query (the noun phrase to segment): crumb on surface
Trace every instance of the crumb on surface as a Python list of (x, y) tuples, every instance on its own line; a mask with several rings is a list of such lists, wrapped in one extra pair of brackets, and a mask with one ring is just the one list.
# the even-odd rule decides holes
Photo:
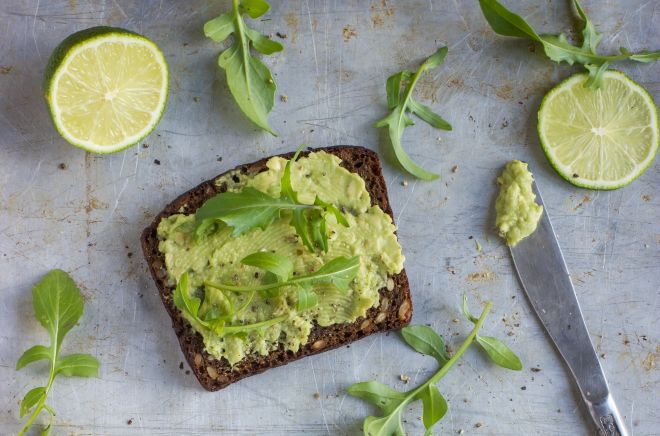
[(320, 394), (319, 392), (315, 392), (313, 395), (314, 399), (318, 400), (319, 398), (320, 400)]
[(154, 159), (153, 163), (156, 165), (160, 165), (161, 163), (159, 159)]
[(343, 28), (342, 33), (345, 43), (351, 40), (352, 38), (357, 36), (357, 30), (353, 27), (349, 25), (345, 25)]
[(410, 382), (410, 378), (409, 376), (404, 374), (400, 374), (399, 379), (405, 383), (406, 384), (408, 384)]
[(67, 165), (64, 163), (60, 163), (59, 162), (58, 167), (61, 170), (65, 170), (67, 169)]

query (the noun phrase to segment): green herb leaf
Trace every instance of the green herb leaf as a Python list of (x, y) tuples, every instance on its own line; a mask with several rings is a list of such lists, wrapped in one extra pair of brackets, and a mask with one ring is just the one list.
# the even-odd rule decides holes
[(36, 318), (49, 333), (52, 341), (58, 349), (64, 337), (79, 320), (83, 312), (83, 299), (77, 286), (66, 272), (57, 269), (49, 272), (33, 289), (33, 306)]
[(299, 203), (298, 197), (292, 186), (291, 179), (291, 168), (294, 162), (296, 162), (304, 146), (302, 143), (296, 151), (292, 159), (288, 160), (285, 166), (280, 182), (280, 186), (281, 196), (288, 198), (294, 203)]
[(600, 55), (595, 51), (602, 38), (602, 34), (598, 33), (582, 7), (578, 0), (573, 2), (580, 18), (584, 25), (582, 29), (582, 45), (578, 46), (570, 43), (564, 34), (554, 35), (540, 35), (520, 16), (510, 11), (496, 0), (479, 0), (480, 5), (484, 16), (494, 31), (500, 35), (527, 38), (541, 44), (546, 55), (552, 60), (558, 63), (565, 62), (571, 65), (575, 63), (582, 64), (589, 71), (589, 78), (585, 85), (590, 88), (595, 89), (600, 87), (602, 83), (602, 75), (611, 62), (628, 59), (639, 62), (651, 62), (657, 60), (660, 56), (660, 51), (652, 52), (642, 52), (634, 54), (623, 48), (620, 55)]
[(176, 307), (183, 311), (185, 311), (195, 318), (198, 318), (199, 309), (201, 304), (200, 298), (190, 296), (188, 285), (188, 273), (184, 272), (180, 277), (173, 295), (173, 300)]
[(469, 310), (468, 306), (467, 295), (463, 293), (462, 306), (462, 311), (465, 317), (470, 321), (475, 324), (479, 320), (474, 316), (473, 316)]
[(432, 180), (438, 178), (437, 174), (424, 170), (412, 160), (402, 147), (401, 140), (405, 128), (415, 123), (407, 116), (407, 112), (413, 113), (432, 126), (439, 129), (451, 130), (451, 125), (441, 117), (433, 112), (430, 108), (417, 102), (412, 99), (412, 93), (417, 82), (422, 73), (438, 66), (442, 63), (448, 51), (447, 47), (442, 47), (422, 64), (415, 74), (408, 71), (399, 72), (389, 77), (386, 84), (388, 108), (393, 112), (375, 123), (377, 128), (387, 127), (392, 151), (398, 162), (404, 169), (414, 176), (426, 180)]
[(41, 345), (36, 345), (25, 351), (22, 355), (17, 362), (16, 366), (16, 370), (19, 370), (28, 364), (36, 361), (43, 360), (51, 360), (52, 356), (51, 349), (45, 346)]
[(233, 0), (231, 12), (219, 16), (207, 22), (204, 26), (205, 35), (217, 42), (221, 42), (233, 34), (234, 38), (233, 44), (218, 57), (218, 65), (225, 70), (227, 78), (227, 84), (236, 102), (245, 115), (255, 124), (261, 128), (275, 135), (268, 122), (268, 115), (272, 110), (276, 85), (269, 68), (251, 54), (251, 46), (261, 53), (268, 55), (283, 50), (282, 45), (247, 27), (242, 15), (246, 14), (251, 18), (258, 18), (265, 14), (270, 8), (269, 4), (262, 0)]
[(270, 252), (257, 252), (249, 255), (242, 259), (240, 263), (260, 268), (272, 273), (282, 282), (288, 280), (293, 274), (293, 262), (287, 257)]
[(450, 358), (446, 351), (444, 342), (441, 336), (429, 327), (424, 325), (418, 325), (405, 327), (401, 331), (401, 333), (406, 342), (414, 349), (420, 353), (434, 357), (438, 362), (442, 366), (448, 362)]
[(414, 114), (427, 123), (433, 127), (439, 129), (451, 131), (452, 127), (450, 123), (445, 120), (439, 115), (433, 112), (429, 107), (418, 102), (411, 98), (408, 104), (409, 111)]
[(203, 318), (199, 316), (199, 308), (201, 304), (201, 300), (196, 297), (190, 297), (188, 287), (188, 274), (186, 271), (180, 278), (174, 293), (174, 305), (181, 311), (187, 314), (198, 324), (200, 328), (204, 328), (220, 336), (227, 334), (232, 334), (265, 328), (279, 323), (287, 319), (288, 315), (279, 316), (271, 319), (249, 324), (228, 325), (228, 321), (235, 315), (247, 307), (254, 296), (254, 291), (251, 290), (252, 294), (243, 306), (236, 311), (234, 311), (229, 302), (229, 314), (222, 316), (217, 308), (212, 308), (207, 312)]
[(251, 187), (245, 187), (241, 192), (227, 192), (218, 194), (205, 202), (198, 210), (195, 215), (198, 225), (203, 223), (207, 220), (219, 220), (233, 228), (233, 236), (238, 236), (258, 227), (264, 229), (268, 226), (285, 210), (306, 209), (313, 206), (298, 204), (285, 197), (275, 198)]
[(262, 0), (241, 0), (239, 7), (241, 13), (247, 13), (251, 18), (255, 19), (260, 17), (266, 13), (270, 9), (270, 5), (266, 1)]
[(20, 410), (19, 414), (21, 418), (27, 414), (46, 394), (46, 390), (45, 387), (37, 387), (32, 389), (25, 395), (20, 404)]
[(593, 24), (586, 14), (578, 0), (574, 0), (574, 4), (578, 12), (579, 17), (584, 23), (584, 27), (582, 31), (583, 43), (583, 47), (588, 48), (590, 52), (595, 53), (598, 46), (603, 36), (603, 35), (597, 32)]
[(405, 432), (401, 420), (402, 410), (398, 409), (395, 413), (390, 414), (380, 418), (372, 416), (367, 417), (364, 422), (363, 429), (364, 434), (370, 436), (388, 436), (392, 435), (399, 436), (405, 436)]
[(41, 434), (47, 434), (50, 430), (54, 412), (45, 402), (56, 377), (60, 373), (69, 376), (90, 376), (92, 372), (90, 368), (94, 368), (94, 376), (98, 371), (99, 363), (92, 355), (75, 354), (59, 359), (61, 345), (65, 336), (78, 321), (83, 314), (83, 298), (76, 284), (66, 272), (57, 269), (51, 271), (39, 282), (32, 289), (32, 302), (36, 318), (49, 333), (51, 340), (51, 346), (36, 345), (30, 348), (17, 361), (16, 367), (17, 371), (30, 363), (41, 360), (50, 360), (50, 371), (46, 386), (34, 388), (27, 393), (20, 404), (20, 413), (21, 417), (33, 410), (22, 429), (18, 432), (19, 436), (23, 435), (32, 425), (37, 417), (44, 409), (50, 413), (50, 422)]
[(502, 367), (513, 370), (522, 370), (522, 363), (518, 357), (508, 346), (498, 339), (493, 337), (477, 335), (476, 339), (478, 343), (484, 350), (493, 362)]
[(219, 194), (208, 200), (199, 208), (195, 215), (197, 223), (196, 234), (201, 237), (215, 220), (219, 220), (233, 228), (233, 236), (238, 236), (258, 227), (264, 229), (276, 219), (286, 213), (291, 213), (291, 223), (304, 246), (314, 253), (318, 247), (327, 253), (328, 245), (326, 214), (334, 215), (338, 223), (348, 228), (348, 221), (335, 205), (323, 201), (317, 197), (312, 205), (300, 203), (291, 183), (291, 167), (299, 155), (303, 145), (296, 152), (293, 158), (286, 163), (281, 182), (281, 192), (280, 197), (276, 198), (250, 187), (246, 187), (240, 192), (227, 192)]
[(351, 385), (346, 391), (351, 395), (357, 397), (377, 406), (383, 414), (389, 414), (396, 409), (407, 396), (406, 393), (397, 391), (377, 381), (370, 381), (366, 382), (362, 382)]
[(98, 377), (99, 363), (97, 359), (88, 354), (73, 354), (62, 357), (58, 360), (55, 371), (59, 374), (67, 376), (88, 377)]
[(359, 256), (355, 256), (351, 258), (347, 258), (343, 256), (339, 256), (326, 263), (317, 271), (307, 276), (302, 276), (293, 280), (295, 281), (308, 281), (314, 284), (331, 284), (341, 291), (345, 292), (348, 291), (350, 283), (354, 280), (359, 270), (360, 262)]
[[(363, 429), (365, 435), (389, 436), (405, 434), (402, 424), (402, 414), (408, 404), (417, 400), (421, 400), (423, 404), (423, 420), (426, 430), (425, 434), (430, 436), (432, 427), (447, 413), (448, 404), (435, 385), (441, 379), (447, 374), (450, 369), (473, 343), (482, 339), (478, 334), (491, 308), (491, 303), (487, 302), (469, 335), (451, 358), (443, 363), (444, 356), (437, 360), (441, 366), (436, 373), (426, 381), (417, 387), (407, 392), (398, 392), (376, 381), (355, 383), (348, 388), (348, 393), (378, 406), (381, 410), (383, 416), (378, 417), (370, 416), (364, 420)], [(434, 332), (430, 334), (428, 327), (422, 326), (414, 326), (403, 328), (402, 334), (408, 343), (416, 350), (425, 354), (433, 355), (440, 354), (444, 347), (440, 348), (441, 338)], [(467, 302), (463, 302), (463, 310), (471, 320), (472, 316), (467, 310)], [(492, 338), (487, 338), (490, 344)], [(500, 355), (505, 354), (500, 349)]]
[(285, 281), (269, 281), (261, 285), (247, 286), (239, 286), (217, 283), (206, 281), (204, 285), (227, 291), (238, 292), (262, 292), (293, 285), (322, 284), (332, 284), (341, 291), (346, 292), (350, 284), (356, 276), (359, 270), (360, 262), (359, 256), (348, 258), (343, 256), (339, 256), (326, 263), (314, 273), (293, 277)]
[(426, 388), (420, 391), (417, 397), (423, 401), (423, 423), (429, 434), (432, 427), (445, 415), (448, 410), (448, 406), (446, 401), (436, 386), (431, 384), (426, 386)]
[[(640, 62), (644, 63), (648, 63), (653, 62), (660, 59), (660, 51), (654, 51), (652, 52), (644, 51), (636, 54), (632, 54), (628, 53), (631, 59)], [(622, 52), (624, 50), (622, 47)]]
[[(295, 228), (297, 236), (299, 235), (304, 246), (308, 248), (311, 252), (315, 252), (317, 247), (326, 253), (328, 249), (328, 242), (325, 213), (333, 214), (336, 218), (338, 223), (348, 227), (348, 222), (338, 208), (332, 204), (323, 201), (316, 196), (314, 204), (315, 208), (311, 209), (297, 209), (292, 212), (291, 224)], [(281, 196), (289, 199), (292, 203), (299, 204), (298, 196), (291, 184), (291, 166), (297, 159), (304, 145), (301, 145), (297, 150), (292, 158), (287, 163), (281, 179)]]
[(302, 286), (298, 288), (296, 309), (301, 312), (309, 309), (315, 307), (318, 303), (318, 296), (313, 290)]

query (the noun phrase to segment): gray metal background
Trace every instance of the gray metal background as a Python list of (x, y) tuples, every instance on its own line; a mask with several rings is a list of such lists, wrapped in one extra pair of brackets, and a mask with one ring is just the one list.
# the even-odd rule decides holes
[[(537, 109), (544, 92), (577, 69), (551, 63), (524, 41), (497, 37), (490, 31), (474, 1), (275, 1), (265, 21), (250, 23), (267, 34), (287, 34), (285, 52), (267, 58), (279, 87), (271, 120), (279, 138), (257, 131), (237, 110), (214, 61), (221, 47), (202, 36), (203, 23), (228, 7), (225, 1), (88, 1), (3, 0), (0, 6), (0, 236), (0, 433), (13, 433), (19, 429), (18, 404), (24, 393), (45, 380), (45, 369), (37, 364), (16, 373), (14, 363), (25, 348), (48, 339), (32, 315), (30, 288), (48, 269), (59, 267), (71, 272), (87, 299), (84, 317), (65, 342), (65, 352), (89, 351), (102, 361), (100, 379), (57, 379), (52, 396), (57, 434), (150, 435), (191, 434), (355, 434), (365, 416), (375, 411), (344, 393), (350, 383), (374, 378), (398, 388), (405, 388), (398, 375), (407, 374), (415, 385), (433, 373), (435, 362), (409, 350), (395, 334), (373, 336), (347, 347), (302, 360), (243, 381), (215, 394), (204, 392), (182, 362), (182, 355), (139, 249), (139, 233), (168, 201), (196, 184), (238, 164), (307, 145), (357, 144), (377, 149), (380, 135), (371, 124), (385, 113), (385, 77), (403, 68), (412, 68), (442, 44), (450, 46), (444, 66), (423, 77), (416, 94), (454, 124), (454, 132), (437, 132), (422, 123), (406, 132), (404, 141), (411, 154), (426, 167), (442, 173), (442, 180), (430, 183), (413, 181), (386, 163), (385, 171), (413, 293), (416, 323), (429, 323), (457, 346), (470, 327), (458, 313), (461, 294), (467, 292), (476, 312), (478, 301), (492, 300), (495, 306), (484, 331), (507, 339), (526, 365), (518, 374), (493, 367), (472, 349), (438, 386), (450, 402), (449, 414), (437, 427), (441, 434), (548, 435), (589, 434), (584, 411), (563, 367), (521, 293), (506, 248), (493, 232), (494, 179), (504, 163), (513, 158), (528, 160), (542, 190), (576, 286), (588, 326), (619, 405), (635, 435), (660, 434), (659, 355), (660, 202), (658, 160), (632, 186), (608, 193), (574, 188), (553, 173), (541, 151), (535, 130)], [(70, 32), (99, 24), (125, 27), (151, 37), (162, 48), (170, 65), (170, 95), (165, 116), (145, 144), (111, 156), (89, 155), (66, 144), (53, 130), (40, 91), (42, 71), (52, 49)], [(659, 2), (655, 0), (592, 0), (584, 3), (604, 37), (603, 49), (615, 50), (621, 45), (633, 49), (660, 48)], [(568, 1), (509, 1), (505, 2), (542, 31), (570, 30)], [(660, 100), (660, 65), (618, 64)], [(410, 434), (421, 434), (420, 406), (405, 413)], [(476, 251), (475, 238), (484, 249)]]

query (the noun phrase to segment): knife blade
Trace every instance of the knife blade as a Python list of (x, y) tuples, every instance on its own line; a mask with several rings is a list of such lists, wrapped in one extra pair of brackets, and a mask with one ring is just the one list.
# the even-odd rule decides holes
[(533, 186), (537, 203), (543, 205), (544, 209), (536, 230), (510, 249), (517, 274), (530, 303), (572, 374), (578, 386), (583, 399), (601, 435), (612, 436), (628, 436), (628, 432), (612, 396), (605, 376), (591, 341), (564, 258), (536, 183), (534, 181)]

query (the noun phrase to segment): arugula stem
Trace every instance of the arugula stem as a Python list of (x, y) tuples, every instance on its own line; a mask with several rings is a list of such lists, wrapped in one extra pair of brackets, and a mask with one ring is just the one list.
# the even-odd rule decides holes
[(279, 282), (265, 285), (245, 286), (237, 286), (224, 284), (208, 281), (204, 281), (204, 285), (218, 289), (235, 292), (246, 292), (265, 291), (279, 288), (296, 284), (297, 283), (303, 282), (317, 278), (313, 273), (309, 275), (301, 276), (293, 278), (285, 282)]
[[(437, 373), (433, 375), (430, 379), (413, 390), (409, 392), (408, 398), (411, 400), (415, 398), (417, 394), (428, 386), (428, 385), (435, 384), (446, 375), (449, 370), (461, 357), (464, 353), (471, 345), (491, 309), (491, 303), (487, 301), (483, 310), (475, 324), (474, 327), (463, 343), (449, 361), (439, 369)], [(407, 402), (404, 401), (402, 404)]]
[(442, 378), (447, 373), (450, 368), (462, 355), (470, 347), (482, 325), (491, 308), (491, 302), (486, 302), (486, 304), (474, 327), (461, 346), (445, 365), (433, 376), (429, 380), (428, 384), (434, 384)]
[(421, 65), (413, 76), (411, 81), (407, 88), (405, 93), (403, 102), (399, 106), (404, 109), (400, 111), (399, 118), (399, 125), (403, 125), (403, 119), (406, 114), (405, 108), (406, 108), (411, 97), (416, 84), (424, 69)]

